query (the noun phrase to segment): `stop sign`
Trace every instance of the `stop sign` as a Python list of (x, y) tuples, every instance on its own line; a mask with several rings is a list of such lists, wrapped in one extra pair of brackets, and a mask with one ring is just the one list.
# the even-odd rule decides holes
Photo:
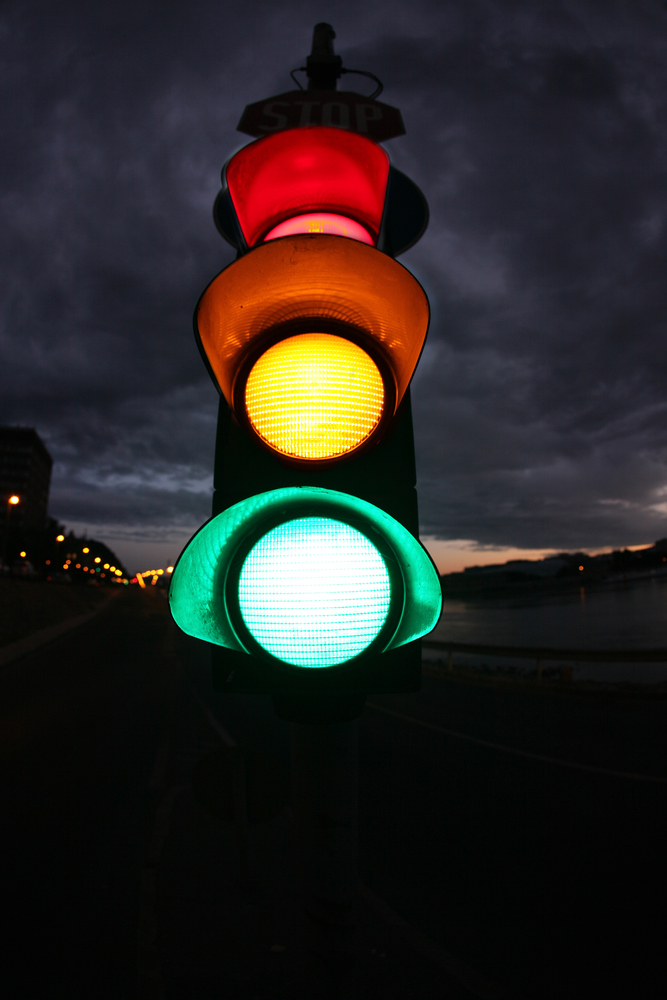
[(404, 134), (405, 130), (401, 114), (398, 109), (355, 92), (335, 91), (298, 91), (283, 93), (246, 106), (237, 129), (249, 135), (258, 137), (293, 128), (313, 126), (324, 126), (335, 127), (358, 133), (379, 142)]

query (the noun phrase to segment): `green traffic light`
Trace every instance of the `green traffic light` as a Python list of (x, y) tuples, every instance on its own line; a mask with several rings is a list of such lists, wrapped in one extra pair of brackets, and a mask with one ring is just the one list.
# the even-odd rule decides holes
[(301, 667), (327, 667), (350, 660), (365, 650), (381, 631), (389, 611), (391, 593), (389, 572), (379, 550), (363, 533), (348, 524), (325, 517), (307, 517), (284, 522), (264, 535), (253, 547), (244, 561), (239, 579), (239, 608), (247, 628), (261, 647), (281, 661)]
[(225, 647), (263, 657), (288, 668), (326, 668), (348, 663), (370, 652), (378, 653), (403, 645), (429, 632), (437, 624), (442, 602), (439, 577), (424, 547), (397, 521), (376, 506), (348, 494), (320, 488), (300, 487), (275, 490), (253, 496), (233, 506), (204, 525), (184, 550), (173, 572), (169, 600), (175, 622), (188, 634)]

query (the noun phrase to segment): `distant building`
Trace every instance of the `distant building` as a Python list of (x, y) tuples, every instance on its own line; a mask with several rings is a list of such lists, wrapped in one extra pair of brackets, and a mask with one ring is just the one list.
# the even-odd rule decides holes
[(10, 529), (43, 530), (46, 523), (51, 472), (53, 461), (37, 432), (33, 428), (13, 427), (0, 427), (0, 501), (2, 505), (1, 523), (5, 528), (5, 517), (10, 496), (17, 495), (21, 501), (10, 509)]

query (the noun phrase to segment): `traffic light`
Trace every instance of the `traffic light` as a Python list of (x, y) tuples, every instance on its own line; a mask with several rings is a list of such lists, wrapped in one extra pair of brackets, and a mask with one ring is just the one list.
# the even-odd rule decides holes
[(256, 655), (281, 667), (324, 669), (358, 662), (360, 657), (400, 647), (434, 628), (440, 611), (440, 584), (424, 549), (404, 526), (378, 507), (346, 493), (313, 487), (290, 487), (259, 494), (228, 508), (204, 525), (189, 544), (175, 570), (170, 593), (172, 614), (181, 628), (189, 634), (221, 646)]
[[(310, 88), (306, 124), (278, 127), (242, 148), (227, 162), (213, 214), (218, 228), (239, 254), (205, 289), (194, 312), (195, 334), (205, 363), (221, 395), (216, 448), (214, 514), (189, 543), (174, 569), (170, 591), (171, 614), (183, 631), (213, 644), (213, 686), (226, 691), (270, 690), (279, 715), (312, 722), (358, 716), (368, 692), (418, 690), (420, 682), (421, 638), (435, 626), (441, 609), (441, 581), (419, 540), (409, 385), (421, 353), (429, 324), (429, 302), (417, 279), (393, 257), (420, 237), (429, 216), (425, 201), (415, 184), (390, 165), (386, 151), (367, 134), (373, 121), (379, 138), (386, 113), (389, 134), (400, 134), (403, 125), (397, 110), (355, 94), (313, 89), (327, 79), (309, 59)], [(274, 108), (291, 103), (274, 99), (264, 104), (281, 124)], [(322, 106), (321, 123), (309, 124), (313, 106)], [(253, 119), (247, 107), (241, 125), (249, 132)]]
[(291, 463), (332, 463), (376, 441), (391, 423), (408, 386), (423, 346), (429, 321), (429, 303), (419, 283), (400, 263), (354, 238), (312, 232), (269, 240), (230, 265), (211, 282), (198, 303), (195, 321), (197, 334), (212, 374), (237, 420), (263, 444)]

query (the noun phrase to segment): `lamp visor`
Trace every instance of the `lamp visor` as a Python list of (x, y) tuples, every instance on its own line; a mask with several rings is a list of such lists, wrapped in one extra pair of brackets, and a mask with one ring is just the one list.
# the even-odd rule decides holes
[(261, 138), (240, 149), (225, 166), (224, 175), (239, 223), (249, 246), (255, 246), (278, 224), (299, 215), (314, 212), (330, 213), (357, 220), (375, 240), (380, 229), (389, 172), (389, 156), (380, 145), (357, 133), (334, 127), (294, 128)]
[(392, 399), (385, 404), (394, 413), (407, 388), (425, 340), (429, 318), (428, 299), (418, 282), (402, 265), (362, 242), (329, 234), (314, 233), (277, 239), (266, 243), (232, 263), (213, 280), (200, 299), (196, 312), (196, 330), (212, 373), (230, 406), (238, 413), (245, 408), (244, 398), (235, 391), (240, 374), (265, 338), (272, 337), (274, 331), (291, 327), (302, 333), (336, 327), (357, 331), (352, 340), (374, 344), (378, 357), (387, 364), (393, 380)]

